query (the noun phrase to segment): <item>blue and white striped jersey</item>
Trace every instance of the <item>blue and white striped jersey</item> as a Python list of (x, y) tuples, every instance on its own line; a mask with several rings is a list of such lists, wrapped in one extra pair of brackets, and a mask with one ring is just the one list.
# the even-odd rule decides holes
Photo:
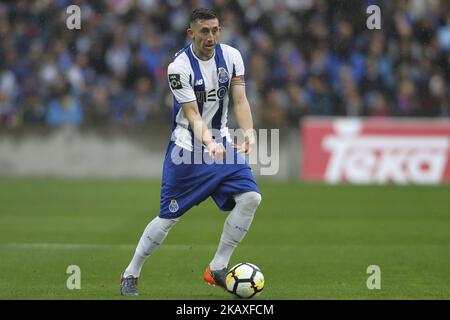
[(172, 140), (179, 146), (188, 150), (192, 151), (192, 144), (193, 138), (189, 123), (181, 107), (181, 104), (194, 101), (197, 101), (198, 107), (203, 120), (210, 129), (215, 129), (220, 130), (221, 136), (230, 140), (227, 125), (227, 118), (229, 98), (228, 94), (232, 78), (244, 76), (245, 70), (241, 55), (238, 50), (230, 46), (220, 43), (216, 45), (214, 56), (207, 61), (197, 58), (192, 48), (192, 44), (177, 53), (173, 62), (168, 65), (168, 79), (169, 85), (174, 97), (172, 136)]

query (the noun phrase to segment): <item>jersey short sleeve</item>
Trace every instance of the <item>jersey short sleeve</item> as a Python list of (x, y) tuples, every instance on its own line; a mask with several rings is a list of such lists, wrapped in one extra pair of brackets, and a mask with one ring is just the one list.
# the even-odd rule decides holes
[(238, 77), (243, 77), (245, 74), (245, 69), (242, 57), (240, 53), (237, 49), (233, 48), (231, 48), (231, 56), (233, 64), (233, 72), (232, 76), (233, 78)]
[(196, 97), (193, 89), (189, 81), (190, 72), (187, 68), (177, 61), (175, 61), (168, 65), (168, 81), (170, 89), (175, 97), (178, 103), (185, 103), (195, 101)]

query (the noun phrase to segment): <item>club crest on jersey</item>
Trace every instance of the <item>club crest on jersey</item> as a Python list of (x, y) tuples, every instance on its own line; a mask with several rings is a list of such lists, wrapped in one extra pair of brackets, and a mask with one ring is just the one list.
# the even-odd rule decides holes
[(219, 68), (218, 69), (218, 81), (223, 84), (229, 81), (229, 75), (225, 68), (221, 67)]
[(174, 199), (172, 199), (169, 205), (169, 211), (173, 213), (177, 212), (179, 210), (179, 206), (176, 200)]

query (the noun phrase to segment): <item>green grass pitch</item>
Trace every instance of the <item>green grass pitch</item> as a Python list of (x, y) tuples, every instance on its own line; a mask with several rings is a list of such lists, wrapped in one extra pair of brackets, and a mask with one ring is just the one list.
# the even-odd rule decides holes
[[(233, 255), (231, 264), (247, 261), (260, 265), (266, 279), (266, 286), (259, 299), (450, 299), (450, 186), (429, 187), (367, 186), (330, 186), (318, 184), (278, 183), (261, 181), (260, 185), (263, 198), (249, 233)], [(0, 299), (131, 299), (119, 296), (118, 277), (131, 258), (136, 244), (145, 226), (158, 213), (160, 182), (143, 180), (78, 180), (4, 179), (0, 182)], [(226, 213), (219, 211), (210, 199), (187, 213), (172, 230), (163, 245), (144, 266), (139, 285), (141, 296), (137, 299), (234, 299), (229, 293), (205, 284), (202, 279), (203, 270), (214, 255)], [(381, 290), (369, 290), (366, 285), (368, 265), (378, 265), (381, 269)], [(65, 284), (70, 275), (65, 272), (69, 265), (78, 265), (81, 269), (81, 290), (68, 290)]]

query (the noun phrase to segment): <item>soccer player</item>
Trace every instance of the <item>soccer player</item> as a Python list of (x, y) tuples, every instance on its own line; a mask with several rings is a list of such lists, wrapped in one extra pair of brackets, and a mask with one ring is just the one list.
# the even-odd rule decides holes
[[(137, 284), (143, 264), (161, 244), (173, 226), (187, 210), (211, 196), (219, 208), (224, 211), (231, 211), (226, 218), (218, 247), (214, 257), (204, 272), (204, 279), (208, 284), (224, 287), (228, 264), (233, 252), (248, 231), (261, 198), (258, 187), (243, 154), (249, 154), (255, 141), (251, 112), (245, 91), (244, 75), (245, 71), (242, 58), (238, 50), (229, 46), (218, 42), (221, 30), (216, 13), (212, 9), (198, 8), (192, 12), (187, 34), (191, 40), (191, 44), (178, 52), (168, 67), (168, 82), (174, 97), (172, 135), (166, 153), (163, 167), (160, 212), (146, 227), (130, 263), (121, 276), (120, 286), (122, 295), (134, 296), (138, 295)], [(240, 145), (233, 144), (227, 129), (228, 95), (231, 90), (237, 122), (244, 133), (244, 143)]]

